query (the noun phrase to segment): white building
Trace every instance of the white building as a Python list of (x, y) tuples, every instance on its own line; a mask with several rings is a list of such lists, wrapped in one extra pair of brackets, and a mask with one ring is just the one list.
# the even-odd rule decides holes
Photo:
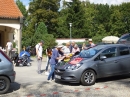
[(70, 39), (72, 40), (65, 38), (67, 39), (63, 38), (60, 38), (56, 39), (56, 41), (59, 45), (60, 44), (66, 43), (74, 41), (75, 42), (85, 42), (85, 38), (75, 39)]
[[(0, 47), (5, 48), (6, 46), (7, 41), (9, 40), (13, 43), (15, 39), (16, 44), (18, 48), (18, 52), (20, 52), (21, 48), (21, 42), (22, 32), (21, 32), (23, 20), (23, 16), (19, 9), (14, 1), (15, 0), (0, 0)], [(15, 34), (15, 38), (14, 36)]]

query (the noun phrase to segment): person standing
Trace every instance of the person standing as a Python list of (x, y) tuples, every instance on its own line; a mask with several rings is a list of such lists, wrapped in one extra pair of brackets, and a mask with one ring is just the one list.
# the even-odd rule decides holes
[(57, 45), (59, 46), (55, 46), (57, 47), (53, 49), (52, 55), (50, 60), (50, 64), (51, 70), (48, 76), (47, 80), (50, 81), (50, 79), (54, 80), (54, 73), (55, 67), (58, 62), (58, 60), (63, 59), (63, 57), (60, 57), (59, 54), (59, 49), (60, 51), (63, 46), (61, 45)]
[(43, 47), (44, 41), (42, 39), (36, 46), (36, 54), (38, 65), (38, 70), (37, 70), (39, 75), (40, 73), (41, 75), (41, 70), (42, 58), (43, 57), (42, 54), (43, 50), (42, 45)]
[(75, 44), (73, 49), (72, 50), (72, 54), (75, 55), (76, 55), (77, 52), (77, 55), (80, 51), (80, 50), (77, 44)]
[(52, 53), (52, 49), (51, 48), (47, 48), (46, 50), (47, 62), (46, 66), (46, 70), (45, 74), (48, 75), (49, 75), (48, 69), (49, 65), (49, 62), (51, 58)]
[(70, 52), (71, 54), (74, 47), (75, 43), (75, 42), (73, 40), (70, 46)]
[(94, 47), (95, 45), (92, 40), (93, 39), (88, 39), (88, 41), (90, 45), (90, 47)]
[(12, 53), (12, 51), (13, 47), (12, 42), (8, 41), (6, 45), (7, 49), (7, 54), (11, 59)]
[(70, 43), (66, 43), (66, 46), (63, 47), (62, 50), (65, 56), (66, 54), (67, 56), (70, 54), (70, 50), (69, 46), (70, 48)]
[(82, 48), (83, 49), (88, 49), (93, 47), (97, 45), (93, 43), (92, 39), (88, 39), (88, 41), (89, 45), (87, 47), (84, 42)]

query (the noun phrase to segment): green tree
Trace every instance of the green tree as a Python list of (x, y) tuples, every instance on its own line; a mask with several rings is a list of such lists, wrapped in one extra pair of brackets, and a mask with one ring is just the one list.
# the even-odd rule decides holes
[(79, 38), (84, 37), (83, 33), (85, 33), (85, 28), (84, 23), (85, 25), (84, 9), (84, 4), (78, 0), (72, 0), (72, 2), (64, 2), (64, 9), (63, 9), (59, 12), (59, 16), (58, 20), (59, 18), (58, 25), (59, 23), (57, 31), (58, 35), (58, 37), (62, 37), (69, 38), (69, 31), (70, 33), (69, 29), (70, 27), (69, 23), (72, 23), (72, 38)]
[(58, 15), (59, 3), (60, 0), (34, 0), (30, 2), (29, 9), (30, 16), (28, 17), (30, 17), (30, 21), (31, 25), (33, 25), (34, 28), (35, 24), (39, 23), (40, 22), (44, 22), (47, 28), (49, 34), (54, 34), (54, 36), (56, 32), (57, 20)]
[(27, 11), (25, 5), (23, 5), (23, 4), (20, 0), (16, 0), (16, 3), (24, 17), (27, 17), (28, 12)]
[(124, 28), (122, 25), (122, 30), (124, 31), (118, 33), (121, 34), (119, 35), (126, 33), (130, 33), (130, 25), (129, 27), (130, 23), (130, 12), (129, 14), (130, 8), (130, 3), (128, 2), (129, 3), (124, 3), (120, 5), (120, 11), (122, 14), (122, 22), (124, 26)]
[(96, 9), (97, 5), (93, 4), (90, 4), (90, 2), (86, 2), (85, 5), (85, 14), (84, 12), (86, 21), (85, 24), (85, 30), (84, 37), (88, 37), (87, 38), (89, 37), (90, 38), (96, 35), (94, 34), (99, 30), (97, 29), (98, 25), (98, 22), (96, 20), (96, 16), (98, 13), (98, 11)]
[(31, 45), (35, 45), (41, 40), (42, 40), (44, 35), (47, 34), (48, 34), (47, 31), (47, 29), (44, 23), (42, 22), (41, 21), (38, 25), (34, 25), (37, 26), (36, 29), (36, 31), (33, 36), (32, 39)]
[(54, 47), (56, 44), (54, 36), (52, 34), (48, 34), (47, 29), (44, 23), (42, 22), (40, 22), (37, 27), (36, 30), (36, 32), (35, 32), (33, 37), (31, 39), (31, 45), (34, 46), (42, 40), (44, 40), (44, 50), (48, 47)]
[(28, 12), (25, 7), (25, 5), (23, 5), (23, 4), (20, 0), (16, 0), (16, 3), (17, 5), (24, 17), (23, 25), (21, 26), (23, 26), (22, 29), (22, 46), (28, 46), (30, 44), (31, 40), (29, 36), (28, 35), (28, 31), (25, 29), (28, 29), (27, 22)]

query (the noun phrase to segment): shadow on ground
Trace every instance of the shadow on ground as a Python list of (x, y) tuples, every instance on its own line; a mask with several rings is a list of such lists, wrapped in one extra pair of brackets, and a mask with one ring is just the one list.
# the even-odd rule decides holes
[(95, 82), (99, 83), (104, 82), (115, 81), (119, 81), (125, 79), (129, 79), (130, 77), (130, 75), (118, 75), (120, 76), (116, 76), (104, 78), (97, 79), (97, 81)]
[(14, 82), (15, 83), (11, 83), (10, 87), (7, 93), (12, 93), (10, 92), (16, 91), (20, 89), (21, 84)]
[(69, 86), (79, 86), (83, 84), (79, 83), (72, 83), (60, 81), (56, 80), (55, 82), (58, 84)]
[[(116, 76), (103, 78), (100, 78), (96, 80), (96, 83), (100, 83), (112, 81), (124, 82), (125, 84), (125, 81), (121, 81), (121, 80), (128, 79), (130, 78), (130, 75), (119, 75), (121, 76)], [(66, 85), (73, 86), (79, 86), (83, 84), (79, 83), (74, 83), (64, 82), (56, 80), (57, 85), (58, 84), (64, 85), (68, 86)], [(130, 82), (130, 81), (129, 80), (129, 82)]]

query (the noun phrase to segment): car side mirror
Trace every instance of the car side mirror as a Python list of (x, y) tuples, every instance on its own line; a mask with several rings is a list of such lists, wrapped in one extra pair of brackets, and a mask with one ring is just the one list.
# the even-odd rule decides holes
[(1, 58), (0, 61), (1, 63)]
[(105, 56), (101, 56), (100, 59), (102, 61), (108, 57)]

